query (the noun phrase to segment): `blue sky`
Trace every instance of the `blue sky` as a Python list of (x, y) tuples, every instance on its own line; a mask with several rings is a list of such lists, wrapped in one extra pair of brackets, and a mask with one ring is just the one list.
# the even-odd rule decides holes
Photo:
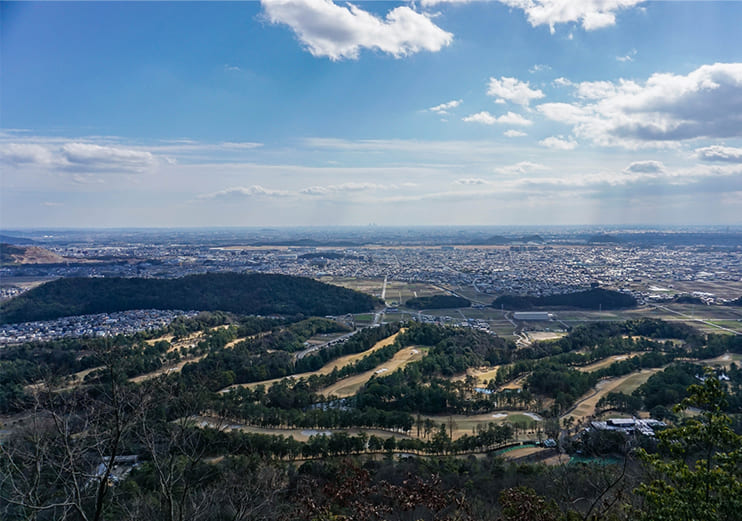
[(47, 227), (389, 224), (742, 224), (742, 2), (643, 2), (636, 0), (530, 0), (379, 2), (332, 2), (328, 0), (264, 0), (260, 2), (0, 3), (1, 43), (0, 80), (0, 227)]

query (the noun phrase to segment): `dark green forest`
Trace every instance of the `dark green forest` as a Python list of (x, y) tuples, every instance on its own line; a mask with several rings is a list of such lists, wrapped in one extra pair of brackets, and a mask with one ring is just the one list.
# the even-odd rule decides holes
[(465, 307), (469, 307), (471, 303), (468, 299), (452, 295), (432, 295), (434, 296), (417, 297), (406, 301), (405, 305), (410, 308), (415, 309), (439, 309)]
[(600, 308), (605, 310), (612, 309), (629, 308), (637, 305), (636, 299), (631, 295), (617, 291), (598, 288), (570, 293), (537, 297), (533, 296), (505, 295), (496, 298), (491, 305), (496, 308), (502, 307), (512, 310), (527, 310), (535, 307), (558, 306), (571, 307), (596, 310)]
[(0, 306), (0, 324), (55, 319), (63, 316), (104, 313), (138, 309), (175, 309), (207, 311), (224, 311), (242, 314), (271, 315), (275, 314), (317, 316), (364, 312), (371, 310), (381, 302), (369, 295), (305, 278), (274, 274), (209, 273), (189, 276), (177, 279), (107, 278), (67, 278), (55, 280), (33, 289)]

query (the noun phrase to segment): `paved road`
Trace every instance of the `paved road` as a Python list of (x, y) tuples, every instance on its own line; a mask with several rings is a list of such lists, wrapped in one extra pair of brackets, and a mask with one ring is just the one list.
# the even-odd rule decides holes
[(692, 321), (698, 322), (710, 326), (732, 333), (738, 335), (742, 334), (740, 331), (735, 330), (721, 326), (705, 320), (699, 318), (695, 318), (686, 314), (673, 310), (665, 306), (659, 305), (654, 305), (653, 307), (678, 315)]

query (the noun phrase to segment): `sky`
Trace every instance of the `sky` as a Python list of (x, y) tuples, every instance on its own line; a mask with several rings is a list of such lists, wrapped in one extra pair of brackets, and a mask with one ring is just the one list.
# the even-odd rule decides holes
[(742, 224), (742, 1), (539, 0), (419, 0), (412, 2), (351, 2), (324, 0), (264, 0), (251, 2), (0, 2), (0, 228), (352, 225), (633, 225)]

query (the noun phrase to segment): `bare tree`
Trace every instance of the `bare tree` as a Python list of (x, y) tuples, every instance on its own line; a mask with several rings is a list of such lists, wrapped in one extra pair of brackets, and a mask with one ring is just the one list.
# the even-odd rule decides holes
[(117, 458), (146, 404), (140, 388), (131, 386), (117, 373), (115, 355), (110, 351), (102, 359), (101, 382), (60, 392), (50, 380), (34, 388), (33, 405), (23, 421), (23, 427), (15, 430), (0, 446), (0, 506), (5, 519), (42, 520), (46, 519), (100, 521), (110, 503), (110, 490)]

